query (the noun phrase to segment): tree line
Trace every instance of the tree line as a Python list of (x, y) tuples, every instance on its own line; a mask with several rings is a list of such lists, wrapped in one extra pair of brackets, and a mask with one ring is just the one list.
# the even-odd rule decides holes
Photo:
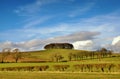
[[(68, 60), (65, 61), (76, 61), (80, 60), (93, 59), (97, 59), (101, 60), (102, 58), (111, 57), (112, 57), (112, 55), (113, 51), (105, 49), (106, 48), (101, 48), (100, 50), (94, 51), (83, 51), (71, 53), (68, 54)], [(56, 54), (52, 54), (50, 58), (51, 58), (51, 61), (58, 62), (63, 61), (64, 60), (64, 56), (58, 53), (54, 53)]]
[(112, 51), (110, 50), (108, 50), (104, 48), (101, 49), (96, 51), (83, 51), (75, 53), (69, 53), (68, 57), (69, 59), (69, 61), (74, 60), (79, 60), (92, 59), (96, 58), (100, 60), (103, 58), (107, 57), (111, 57), (112, 55)]

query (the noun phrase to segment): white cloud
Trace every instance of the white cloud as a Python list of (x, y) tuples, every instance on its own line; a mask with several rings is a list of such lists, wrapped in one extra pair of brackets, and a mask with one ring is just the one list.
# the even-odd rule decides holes
[(79, 41), (73, 42), (73, 45), (75, 49), (87, 49), (85, 50), (92, 48), (93, 46), (93, 41), (91, 40), (85, 40), (83, 41)]
[[(26, 22), (25, 23), (24, 27), (28, 27), (26, 28), (18, 29), (14, 29), (7, 31), (7, 30), (3, 32), (0, 33), (0, 36), (2, 40), (9, 39), (7, 40), (18, 41), (22, 41), (34, 39), (41, 39), (41, 40), (34, 40), (34, 42), (30, 41), (26, 42), (17, 42), (19, 43), (7, 41), (7, 42), (0, 43), (0, 48), (7, 47), (17, 47), (28, 50), (33, 49), (38, 49), (42, 47), (44, 45), (51, 42), (73, 42), (85, 40), (91, 40), (95, 38), (96, 38), (100, 41), (97, 41), (97, 48), (101, 46), (101, 45), (105, 46), (107, 44), (104, 42), (110, 42), (108, 41), (102, 40), (100, 39), (105, 39), (107, 38), (116, 36), (120, 34), (119, 29), (120, 29), (119, 24), (120, 26), (120, 19), (119, 12), (115, 12), (117, 13), (105, 14), (107, 15), (101, 15), (89, 18), (83, 19), (82, 19), (68, 23), (56, 23), (58, 24), (42, 27), (36, 27), (37, 25), (42, 23), (46, 21), (46, 20), (50, 20), (52, 18), (46, 18), (42, 20), (43, 19), (37, 19), (33, 20), (33, 19)], [(115, 43), (113, 40), (112, 47), (110, 44), (111, 49), (118, 50), (119, 48), (120, 43), (119, 42), (115, 40)], [(83, 31), (79, 33), (75, 33), (73, 32), (78, 32), (78, 31)], [(75, 34), (69, 34), (72, 33), (73, 33)], [(98, 34), (102, 33), (101, 34), (101, 35)], [(44, 40), (42, 40), (43, 39), (44, 37)], [(98, 35), (100, 36), (97, 36)], [(59, 37), (56, 37), (57, 36)]]
[[(103, 39), (116, 36), (119, 35), (119, 31), (120, 27), (119, 28), (120, 23), (120, 21), (119, 23), (120, 17), (118, 16), (118, 12), (115, 14), (113, 13), (105, 15), (101, 15), (90, 18), (78, 20), (74, 22), (66, 23), (58, 23), (53, 25), (49, 25), (46, 27), (47, 26), (42, 27), (41, 28), (39, 24), (44, 23), (46, 22), (47, 18), (46, 16), (46, 19), (42, 21), (42, 19), (36, 19), (28, 21), (26, 22), (28, 23), (25, 23), (24, 27), (28, 27), (29, 28), (13, 29), (12, 29), (8, 31), (7, 30), (3, 32), (0, 33), (0, 36), (2, 40), (6, 40), (4, 39), (15, 41), (13, 40), (17, 41), (21, 41), (33, 39), (43, 39), (43, 38), (45, 39), (54, 37), (59, 36), (65, 36), (71, 33), (72, 33), (80, 31), (88, 31), (95, 32), (99, 32), (102, 34), (98, 37), (96, 38), (101, 39)], [(51, 16), (50, 18), (47, 19), (49, 20), (51, 20)], [(89, 34), (87, 37), (89, 38)], [(79, 35), (78, 38), (80, 38)], [(66, 41), (68, 39), (67, 37)], [(38, 25), (39, 27), (37, 27)]]
[(73, 24), (71, 21), (71, 24), (69, 24), (72, 30), (75, 30), (73, 29), (81, 31), (83, 30), (86, 31), (94, 31), (101, 32), (101, 36), (99, 36), (100, 39), (103, 38), (101, 39), (105, 38), (103, 39), (116, 36), (120, 34), (119, 30), (117, 29), (120, 29), (119, 25), (120, 25), (119, 19), (120, 21), (120, 17), (119, 14), (118, 16), (119, 12), (114, 12), (116, 13), (112, 13), (104, 15), (99, 15), (89, 18), (85, 18), (84, 20), (84, 18), (79, 20), (75, 22), (73, 20)]
[(31, 21), (29, 21), (22, 27), (27, 28), (29, 28), (36, 27), (36, 26), (41, 24), (42, 23), (43, 23), (48, 20), (52, 18), (53, 17), (46, 16), (44, 17), (40, 17), (39, 19), (35, 19)]
[(6, 47), (7, 48), (12, 47), (12, 45), (13, 43), (9, 41), (5, 41), (7, 42), (0, 43), (0, 48), (2, 48)]
[(40, 39), (46, 38), (46, 39), (51, 37), (60, 36), (63, 32), (63, 35), (66, 34), (66, 30), (71, 31), (69, 30), (68, 30), (68, 26), (64, 25), (58, 25), (57, 27), (55, 26), (48, 28), (50, 27), (41, 27), (31, 26), (27, 28), (23, 27), (25, 28), (19, 29), (15, 29), (7, 30), (3, 32), (0, 33), (1, 40), (2, 39), (4, 40), (8, 39), (6, 40), (17, 41), (21, 41), (33, 39), (39, 38), (37, 39), (42, 38)]
[(112, 45), (116, 45), (119, 41), (120, 43), (120, 36), (116, 37), (115, 37), (112, 42)]
[(96, 36), (101, 34), (98, 32), (93, 32), (84, 31), (75, 33), (65, 36), (64, 36), (53, 38), (56, 40), (65, 41), (68, 42), (66, 41), (71, 42), (82, 40), (94, 39), (95, 35)]
[(117, 36), (116, 38), (115, 36), (111, 42), (111, 44), (104, 44), (104, 47), (110, 50), (112, 50), (116, 53), (120, 52), (120, 36)]

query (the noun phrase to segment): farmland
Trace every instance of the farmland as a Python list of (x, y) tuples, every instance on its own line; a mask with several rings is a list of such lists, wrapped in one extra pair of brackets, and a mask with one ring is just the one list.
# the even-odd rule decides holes
[[(120, 62), (119, 64), (120, 59), (120, 55), (115, 53), (109, 56), (109, 55), (104, 57), (98, 58), (97, 57), (97, 53), (95, 53), (95, 56), (91, 58), (88, 53), (89, 53), (89, 51), (79, 50), (71, 50), (59, 49), (56, 49), (52, 50), (43, 50), (39, 51), (23, 52), (21, 53), (25, 56), (23, 58), (19, 59), (20, 60), (16, 63), (12, 57), (12, 52), (4, 61), (4, 63), (0, 63), (0, 75), (1, 79), (34, 79), (42, 79), (40, 78), (49, 79), (47, 78), (52, 79), (77, 79), (81, 78), (88, 79), (116, 79), (120, 78)], [(51, 56), (56, 54), (56, 53), (60, 54), (57, 56), (61, 56), (63, 57), (61, 60), (57, 61), (51, 61)], [(78, 54), (83, 56), (81, 60), (81, 58), (71, 58), (73, 59), (69, 60), (69, 54), (71, 54), (71, 53), (74, 55)], [(86, 55), (88, 55), (88, 56), (84, 56)], [(85, 53), (87, 54), (82, 54)], [(8, 76), (5, 76), (6, 75)]]
[[(114, 68), (113, 72), (114, 71), (115, 72), (119, 72), (120, 70), (120, 69), (117, 68), (119, 68), (118, 64), (119, 66), (120, 57), (114, 57), (110, 58), (103, 58), (100, 62), (98, 59), (88, 60), (75, 61), (63, 62), (47, 62), (43, 63), (45, 62), (41, 63), (19, 63), (21, 62), (17, 63), (0, 63), (0, 68), (3, 68), (14, 67), (12, 68), (17, 67), (31, 67), (42, 66), (46, 66), (46, 65), (50, 67), (45, 71), (56, 71), (54, 67), (56, 65), (61, 65), (59, 66), (65, 65), (69, 65), (69, 66), (65, 71), (69, 72), (70, 71), (71, 72), (72, 71), (76, 72), (74, 71), (80, 71), (80, 70), (78, 67), (76, 70), (74, 65), (82, 65), (86, 66), (90, 64), (91, 65), (93, 65), (94, 69), (93, 67), (95, 73), (96, 71), (96, 67), (95, 69), (96, 65), (95, 67), (96, 63), (98, 65), (104, 65), (105, 64), (104, 68), (105, 68), (106, 71), (104, 72), (108, 72), (108, 66), (111, 64), (115, 65)], [(88, 70), (87, 68), (85, 72), (88, 72)], [(100, 70), (98, 71), (96, 72), (103, 72)]]

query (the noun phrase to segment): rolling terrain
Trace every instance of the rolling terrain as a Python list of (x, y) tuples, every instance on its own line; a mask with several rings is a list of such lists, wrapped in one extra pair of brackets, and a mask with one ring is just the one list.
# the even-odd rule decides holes
[[(21, 56), (23, 56), (17, 61), (19, 62), (15, 63), (15, 59), (13, 57), (14, 53), (11, 52), (4, 60), (4, 63), (0, 63), (0, 75), (1, 79), (34, 79), (32, 78), (37, 79), (58, 79), (80, 79), (78, 78), (87, 79), (119, 79), (120, 77), (120, 62), (119, 64), (120, 58), (120, 54), (116, 53), (114, 53), (111, 55), (107, 55), (100, 58), (99, 59), (99, 55), (98, 52), (94, 52), (94, 57), (90, 55), (93, 54), (91, 51), (80, 50), (64, 49), (49, 49), (51, 50), (47, 50), (33, 51), (21, 52)], [(58, 61), (54, 60), (56, 61), (51, 60), (54, 58), (55, 60), (57, 56), (60, 60)], [(72, 57), (70, 61), (70, 56)], [(0, 54), (1, 57), (3, 55), (1, 54)], [(77, 56), (79, 57), (76, 57)], [(101, 55), (102, 53), (100, 55)]]

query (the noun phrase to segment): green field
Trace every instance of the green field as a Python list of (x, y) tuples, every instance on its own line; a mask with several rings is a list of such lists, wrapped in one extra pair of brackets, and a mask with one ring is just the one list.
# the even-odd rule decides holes
[[(89, 51), (77, 50), (71, 50), (59, 49), (55, 49), (53, 50), (43, 50), (39, 51), (23, 52), (24, 58), (19, 60), (18, 63), (13, 62), (14, 61), (11, 56), (13, 55), (11, 54), (7, 59), (6, 58), (4, 63), (0, 63), (0, 68), (18, 67), (22, 67), (37, 66), (42, 66), (47, 65), (50, 67), (47, 70), (43, 71), (26, 71), (22, 70), (18, 71), (11, 71), (3, 70), (5, 71), (0, 71), (0, 79), (119, 79), (120, 77), (120, 67), (119, 69), (118, 65), (120, 61), (120, 55), (118, 54), (112, 54), (112, 56), (110, 57), (104, 57), (99, 60), (96, 56), (92, 59), (89, 57), (85, 58), (81, 60), (75, 60), (69, 61), (68, 56), (71, 53), (75, 54), (78, 53), (82, 53), (87, 52)], [(94, 72), (89, 71), (89, 69), (87, 69), (84, 71), (82, 73), (80, 69), (75, 69), (74, 65), (79, 64), (104, 64), (104, 63), (108, 64), (112, 64), (117, 65), (111, 69), (111, 71), (110, 72), (106, 66), (104, 69), (106, 71), (101, 71), (101, 69), (99, 69), (97, 70), (94, 66), (93, 70)], [(50, 57), (57, 53), (63, 56), (64, 58), (59, 62), (40, 62), (36, 63), (34, 62), (30, 63), (26, 62), (27, 63), (24, 63), (20, 61), (32, 61), (47, 60), (51, 60)], [(56, 71), (53, 66), (55, 65), (69, 65), (69, 67), (63, 71)], [(62, 62), (65, 60), (67, 60), (66, 62)], [(12, 64), (11, 62), (12, 61)]]
[(79, 72), (75, 73), (69, 72), (70, 73), (60, 72), (0, 72), (0, 79), (119, 79), (120, 77), (120, 73), (77, 73)]
[[(62, 62), (52, 62), (38, 63), (0, 63), (0, 68), (15, 67), (19, 67), (34, 66), (42, 66), (47, 65), (50, 67), (45, 71), (55, 71), (54, 67), (52, 66), (57, 65), (67, 65), (71, 66), (64, 71), (70, 72), (69, 71), (71, 72), (72, 71), (76, 72), (74, 71), (79, 71), (79, 69), (75, 69), (75, 67), (73, 67), (74, 65), (79, 64), (96, 64), (109, 63), (107, 64), (111, 63), (115, 65), (117, 66), (115, 66), (113, 71), (115, 72), (119, 72), (120, 70), (120, 69), (118, 69), (117, 65), (120, 64), (119, 61), (120, 61), (120, 57), (113, 57), (111, 58), (104, 58), (100, 60), (102, 61), (97, 60), (99, 59), (87, 60), (76, 61)], [(107, 70), (109, 69), (105, 68), (106, 71), (109, 71)], [(96, 71), (94, 67), (93, 69), (95, 71)]]
[[(29, 61), (51, 61), (52, 58), (50, 58), (56, 54), (60, 55), (64, 58), (60, 61), (69, 61), (69, 58), (68, 57), (70, 53), (78, 55), (82, 54), (80, 55), (86, 55), (84, 54), (89, 53), (92, 51), (80, 50), (66, 49), (52, 49), (48, 50), (44, 50), (36, 51), (32, 51), (22, 52), (23, 55), (22, 59), (19, 59), (18, 62)], [(7, 57), (6, 57), (4, 61), (7, 62), (15, 62), (15, 59), (13, 59), (12, 54), (12, 53)], [(88, 59), (89, 61), (90, 57), (89, 56), (86, 58), (84, 57), (83, 59)], [(97, 55), (95, 55), (94, 58), (95, 60), (97, 57)], [(117, 57), (120, 57), (120, 54), (117, 54)], [(74, 58), (71, 60), (76, 60)], [(110, 62), (115, 62), (113, 60)], [(1, 53), (0, 55), (1, 57)], [(106, 60), (107, 62), (107, 59)]]
[(17, 63), (0, 63), (0, 68), (3, 67), (11, 67), (24, 66), (35, 66), (46, 65), (53, 66), (51, 65), (61, 64), (72, 65), (70, 66), (77, 64), (89, 64), (102, 63), (107, 63), (120, 64), (120, 57), (112, 57), (110, 58), (103, 58), (99, 61), (98, 59), (94, 59), (90, 60), (92, 59), (85, 60), (75, 61), (61, 62), (52, 62), (38, 63), (19, 63), (21, 62)]

